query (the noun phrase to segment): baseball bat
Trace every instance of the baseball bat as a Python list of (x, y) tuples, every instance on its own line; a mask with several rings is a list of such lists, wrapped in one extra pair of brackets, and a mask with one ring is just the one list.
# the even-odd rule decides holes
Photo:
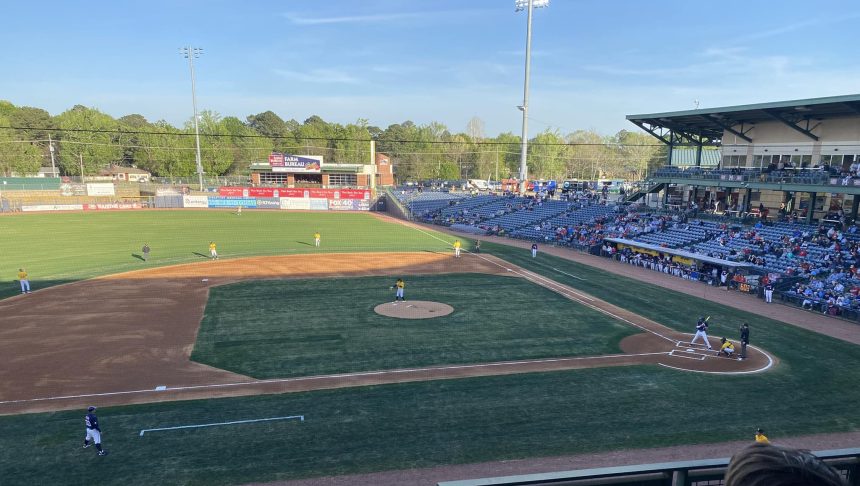
[(705, 322), (708, 322), (711, 317), (712, 316), (707, 316), (707, 319), (706, 317)]

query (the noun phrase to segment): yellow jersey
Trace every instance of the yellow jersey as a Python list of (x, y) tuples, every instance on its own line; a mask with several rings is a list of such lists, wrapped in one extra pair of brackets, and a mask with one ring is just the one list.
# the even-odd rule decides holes
[(318, 239), (320, 239), (321, 235), (319, 233), (315, 233), (313, 236), (315, 240)]
[(209, 247), (210, 251), (215, 250), (216, 248), (216, 244), (214, 243), (210, 243)]
[(454, 242), (454, 248), (460, 248), (461, 246), (461, 242), (458, 240)]
[(19, 280), (26, 280), (28, 277), (28, 275), (26, 271), (20, 270), (17, 274)]
[(763, 434), (761, 433), (756, 433), (755, 436), (755, 442), (758, 443), (763, 443), (768, 444), (769, 442), (768, 438)]
[(396, 285), (396, 287), (401, 289), (405, 288), (405, 282), (402, 280), (398, 280), (395, 285)]
[(727, 342), (723, 343), (720, 349), (722, 351), (728, 350), (733, 352), (734, 351), (734, 347), (732, 343), (729, 341), (725, 341)]

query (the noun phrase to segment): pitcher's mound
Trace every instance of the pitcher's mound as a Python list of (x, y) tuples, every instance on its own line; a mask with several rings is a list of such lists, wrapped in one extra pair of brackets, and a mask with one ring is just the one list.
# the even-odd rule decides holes
[(374, 309), (375, 313), (390, 317), (409, 319), (425, 319), (439, 317), (447, 315), (453, 312), (453, 307), (443, 303), (427, 301), (401, 301), (394, 303), (390, 302), (378, 305)]

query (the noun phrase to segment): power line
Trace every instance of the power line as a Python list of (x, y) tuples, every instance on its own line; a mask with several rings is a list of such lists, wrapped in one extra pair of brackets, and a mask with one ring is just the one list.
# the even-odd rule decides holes
[[(124, 135), (165, 135), (183, 137), (194, 137), (194, 133), (160, 131), (116, 130), (96, 129), (54, 128), (47, 127), (43, 128), (33, 127), (0, 126), (0, 129), (26, 131), (38, 131), (106, 134), (119, 136)], [(317, 140), (333, 142), (371, 142), (373, 138), (325, 137), (308, 137), (293, 135), (277, 135), (269, 136), (258, 134), (219, 134), (203, 133), (201, 137), (282, 140), (298, 143), (307, 140)], [(405, 143), (450, 145), (457, 144), (464, 144), (493, 146), (506, 145), (519, 145), (520, 141), (512, 141), (508, 142), (502, 141), (426, 140), (392, 139), (394, 140), (376, 139), (377, 143)], [(611, 143), (546, 142), (530, 142), (531, 145), (550, 146), (599, 146), (618, 145)], [(663, 147), (663, 144), (656, 143), (654, 144), (624, 144), (624, 146)], [(57, 142), (62, 144), (62, 139)]]

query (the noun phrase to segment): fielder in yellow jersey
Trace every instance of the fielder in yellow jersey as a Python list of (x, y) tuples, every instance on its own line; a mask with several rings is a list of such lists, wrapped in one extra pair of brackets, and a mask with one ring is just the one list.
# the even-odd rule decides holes
[(31, 293), (29, 280), (28, 277), (28, 273), (22, 268), (20, 268), (17, 274), (18, 279), (20, 283), (21, 289), (21, 293), (23, 294), (27, 293)]
[(405, 301), (404, 293), (405, 287), (405, 283), (402, 278), (398, 278), (394, 285), (393, 284), (392, 289), (396, 289), (395, 304), (398, 300)]
[(755, 435), (755, 442), (760, 443), (764, 443), (768, 444), (769, 443), (769, 439), (765, 436), (763, 430), (760, 428), (758, 428)]
[(314, 237), (315, 247), (320, 247), (320, 243), (321, 235), (319, 232), (315, 232), (313, 236)]
[(214, 242), (210, 242), (209, 247), (210, 256), (213, 260), (218, 258), (216, 247), (216, 245)]
[(460, 257), (461, 247), (462, 246), (460, 240), (456, 240), (453, 245), (455, 256), (455, 257), (459, 258)]

